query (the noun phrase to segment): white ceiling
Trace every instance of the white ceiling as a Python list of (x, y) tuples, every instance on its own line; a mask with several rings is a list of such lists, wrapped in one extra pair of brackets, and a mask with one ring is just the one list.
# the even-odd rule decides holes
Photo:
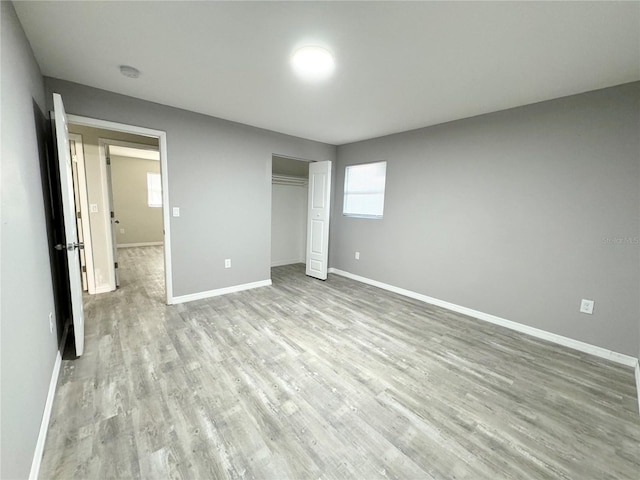
[[(58, 78), (272, 130), (337, 145), (633, 81), (640, 79), (640, 2), (198, 2), (29, 2), (15, 2), (15, 7), (44, 75)], [(319, 85), (305, 84), (292, 74), (288, 57), (300, 44), (320, 44), (335, 53), (336, 71), (331, 79)], [(142, 71), (137, 81), (120, 75), (118, 67), (125, 63)]]

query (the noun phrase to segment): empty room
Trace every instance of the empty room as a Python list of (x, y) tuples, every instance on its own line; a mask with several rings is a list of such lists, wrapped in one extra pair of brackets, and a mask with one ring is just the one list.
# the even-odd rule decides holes
[(0, 478), (5, 479), (507, 479), (640, 479), (640, 2), (556, 2), (0, 1), (1, 157)]

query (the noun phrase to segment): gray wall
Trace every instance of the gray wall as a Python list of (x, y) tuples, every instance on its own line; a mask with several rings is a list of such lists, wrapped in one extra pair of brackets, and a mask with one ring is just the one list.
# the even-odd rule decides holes
[(44, 150), (45, 94), (42, 76), (11, 4), (3, 1), (0, 5), (1, 29), (1, 111), (2, 119), (1, 142), (1, 280), (0, 352), (1, 374), (1, 428), (0, 477), (4, 479), (27, 478), (29, 473), (57, 352), (57, 330), (50, 334), (48, 315), (55, 310), (40, 165)]
[(119, 223), (116, 228), (116, 240), (118, 246), (130, 244), (164, 242), (162, 208), (148, 206), (147, 173), (160, 173), (160, 161), (111, 155), (112, 189), (115, 215)]
[[(330, 266), (369, 278), (633, 356), (638, 355), (640, 306), (638, 301), (640, 265), (638, 240), (640, 233), (639, 109), (640, 83), (634, 83), (339, 147), (330, 255)], [(388, 160), (384, 220), (351, 219), (341, 215), (345, 165)], [(581, 297), (596, 300), (593, 316), (578, 313)], [(355, 250), (362, 252), (359, 262), (354, 259)]]
[[(271, 166), (273, 153), (312, 160), (335, 160), (335, 147), (198, 114), (60, 80), (45, 78), (47, 91), (60, 93), (68, 113), (167, 131), (169, 196), (171, 207), (180, 206), (181, 216), (171, 218), (171, 248), (174, 295), (178, 296), (263, 280), (270, 278), (271, 208)], [(232, 269), (224, 269), (224, 258), (232, 258)]]

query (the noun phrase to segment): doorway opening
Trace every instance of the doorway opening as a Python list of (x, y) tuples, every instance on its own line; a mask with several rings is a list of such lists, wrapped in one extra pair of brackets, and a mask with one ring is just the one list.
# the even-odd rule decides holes
[(327, 280), (331, 186), (331, 161), (312, 161), (273, 154), (272, 159), (271, 267), (300, 263), (305, 264), (306, 275), (323, 280)]
[[(134, 259), (151, 261), (149, 267), (159, 264), (162, 257), (160, 248), (149, 248), (163, 245), (162, 200), (161, 177), (159, 159), (159, 152), (157, 146), (110, 139), (99, 139), (99, 152), (102, 162), (106, 164), (111, 233), (116, 288), (120, 288), (121, 282), (120, 271), (133, 267)], [(130, 250), (123, 252), (122, 249), (137, 249), (136, 253)]]
[(307, 220), (309, 161), (276, 155), (272, 155), (272, 200), (271, 223), (271, 267), (300, 263), (306, 264)]
[(72, 115), (68, 115), (71, 151), (75, 149), (78, 167), (78, 184), (84, 195), (80, 194), (77, 204), (79, 218), (85, 219), (82, 228), (85, 246), (82, 270), (83, 289), (89, 294), (105, 293), (116, 290), (120, 283), (119, 270), (132, 267), (142, 259), (153, 262), (154, 266), (164, 271), (164, 292), (158, 292), (159, 301), (172, 304), (171, 274), (166, 155), (166, 136), (164, 132)]

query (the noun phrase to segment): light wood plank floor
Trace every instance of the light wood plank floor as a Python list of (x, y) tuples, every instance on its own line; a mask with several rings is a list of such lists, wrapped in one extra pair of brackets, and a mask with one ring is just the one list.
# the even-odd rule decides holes
[(86, 354), (78, 360), (64, 360), (43, 459), (40, 478), (331, 479), (640, 479), (640, 425), (632, 370), (331, 274), (325, 283), (306, 277), (302, 265), (273, 268), (273, 286), (170, 307), (164, 305), (161, 247), (123, 249), (120, 257), (122, 285), (119, 291), (86, 299)]

